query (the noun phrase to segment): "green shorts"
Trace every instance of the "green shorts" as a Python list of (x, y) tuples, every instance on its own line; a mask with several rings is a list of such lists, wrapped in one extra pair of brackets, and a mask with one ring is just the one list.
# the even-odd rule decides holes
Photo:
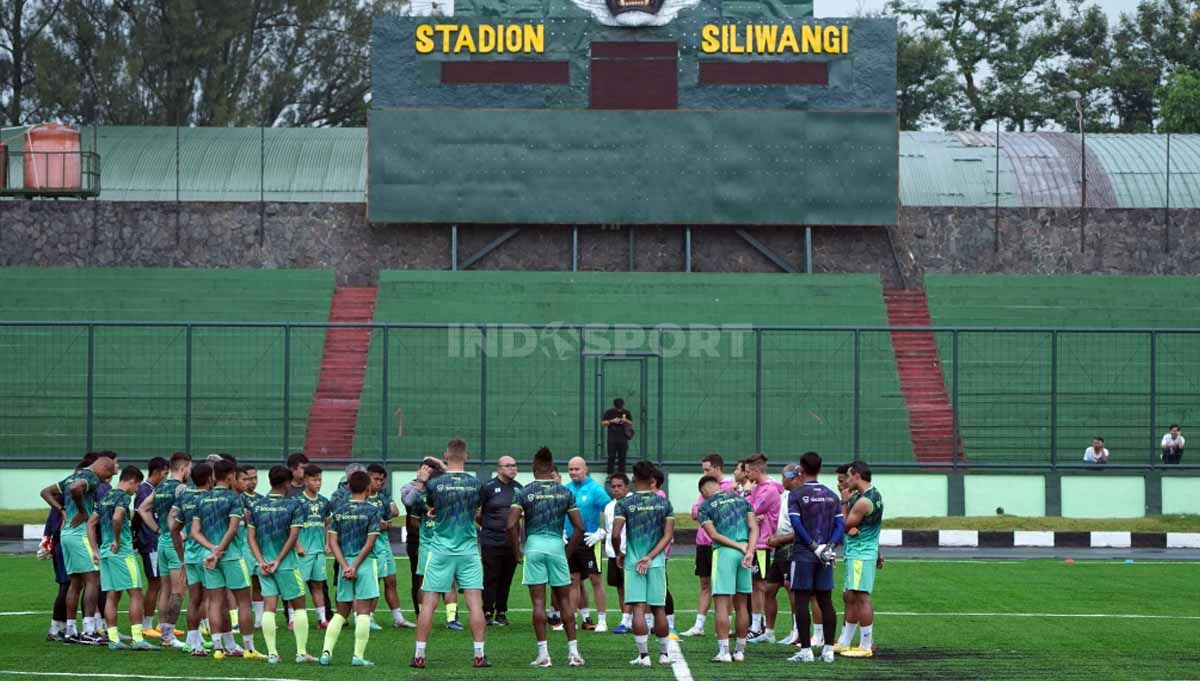
[(714, 545), (714, 552), (712, 567), (712, 595), (723, 595), (748, 594), (753, 591), (751, 569), (742, 566), (742, 561), (745, 554), (731, 547)]
[(384, 578), (389, 577), (396, 574), (395, 559), (394, 554), (387, 537), (386, 533), (381, 533), (377, 538), (373, 551), (373, 555), (378, 564), (378, 578)]
[[(377, 599), (379, 595), (377, 560), (372, 557), (367, 557), (357, 568), (355, 579), (350, 580), (340, 576), (340, 566), (336, 590), (336, 601), (340, 603), (361, 600)], [(356, 557), (352, 556), (346, 556), (347, 561), (352, 564)]]
[(526, 553), (524, 558), (523, 585), (548, 585), (552, 587), (560, 587), (569, 586), (571, 582), (570, 572), (565, 552), (561, 550), (554, 553), (540, 552)]
[(481, 590), (483, 586), (482, 564), (479, 554), (458, 554), (428, 553), (424, 562), (424, 580), (422, 586), (423, 591), (443, 594), (450, 592), (453, 584), (457, 581), (458, 588), (466, 590)]
[(92, 559), (92, 547), (86, 534), (80, 533), (68, 533), (64, 531), (61, 535), (61, 545), (67, 574), (76, 574), (94, 572), (98, 570)]
[(233, 590), (237, 590), (249, 588), (251, 584), (251, 573), (247, 562), (243, 559), (236, 559), (232, 560), (224, 560), (217, 563), (217, 569), (204, 568), (204, 576), (203, 581), (205, 589), (218, 589), (223, 588)]
[(100, 574), (101, 590), (107, 592), (118, 592), (142, 588), (146, 584), (139, 558), (131, 553), (101, 556)]
[(260, 575), (259, 579), (262, 597), (280, 597), (287, 602), (305, 596), (305, 580), (299, 567), (281, 568), (271, 575)]
[(867, 559), (845, 559), (846, 569), (845, 590), (872, 593), (876, 572), (876, 558)]
[(326, 557), (324, 553), (317, 553), (313, 554), (307, 554), (299, 559), (299, 568), (302, 576), (305, 581), (316, 581), (323, 582), (327, 580), (326, 563)]
[(157, 548), (157, 557), (160, 576), (168, 575), (172, 571), (178, 570), (182, 569), (183, 565), (173, 543), (168, 539), (166, 542), (160, 541)]
[(204, 584), (204, 577), (205, 569), (203, 565), (199, 563), (185, 563), (184, 566), (188, 585)]
[(423, 547), (418, 547), (417, 564), (415, 572), (419, 577), (424, 575), (425, 566), (428, 560), (428, 551)]
[(645, 575), (639, 574), (636, 569), (636, 562), (630, 564), (627, 556), (626, 561), (624, 587), (626, 604), (646, 603), (651, 606), (664, 606), (666, 602), (666, 573), (665, 566), (650, 567)]

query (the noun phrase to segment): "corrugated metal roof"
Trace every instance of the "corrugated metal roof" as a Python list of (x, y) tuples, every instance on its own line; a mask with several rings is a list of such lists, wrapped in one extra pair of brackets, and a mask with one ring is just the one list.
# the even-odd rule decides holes
[[(179, 199), (190, 201), (258, 201), (262, 187), (265, 200), (297, 202), (365, 202), (367, 174), (365, 128), (295, 128), (281, 129), (233, 128), (180, 128), (179, 133)], [(993, 206), (996, 200), (995, 133), (953, 132), (901, 132), (899, 141), (900, 201), (905, 206)], [(1080, 186), (1077, 134), (1041, 133), (1001, 133), (999, 204), (1005, 207), (1069, 207), (1078, 205)], [(1166, 135), (1088, 134), (1088, 205), (1159, 209), (1166, 205)], [(102, 160), (102, 200), (127, 201), (176, 200), (176, 129), (167, 127), (99, 127), (95, 138)], [(1180, 208), (1200, 208), (1200, 135), (1171, 135), (1170, 206)], [(23, 147), (22, 129), (4, 129), (0, 138), (15, 149)], [(82, 130), (83, 148), (92, 149), (92, 129)], [(260, 152), (265, 148), (265, 164), (260, 162)]]
[[(983, 136), (957, 136), (952, 133), (932, 132), (902, 132), (899, 139), (901, 204), (909, 206), (994, 206), (996, 199), (996, 171), (994, 138)], [(1001, 154), (999, 181), (1000, 206), (1018, 206), (1013, 169), (1008, 159)]]
[[(995, 133), (957, 132), (902, 132), (900, 136), (900, 166), (901, 204), (911, 206), (993, 206), (995, 186)], [(1081, 186), (1080, 178), (1079, 135), (1068, 133), (1042, 132), (1034, 133), (1002, 133), (1000, 144), (1000, 206), (1070, 207), (1079, 205)], [(1160, 208), (1166, 206), (1166, 135), (1090, 134), (1086, 138), (1088, 166), (1088, 204), (1095, 207)], [(1200, 135), (1171, 135), (1171, 208), (1200, 208)]]
[[(185, 201), (258, 201), (261, 195), (267, 201), (298, 202), (365, 202), (366, 177), (366, 130), (362, 128), (180, 128), (178, 150), (178, 198)], [(176, 127), (100, 127), (96, 132), (96, 144), (102, 160), (102, 200), (123, 201), (174, 201), (177, 195)], [(83, 148), (92, 149), (92, 129), (81, 130)], [(14, 149), (21, 149), (23, 140), (17, 135), (13, 142)]]

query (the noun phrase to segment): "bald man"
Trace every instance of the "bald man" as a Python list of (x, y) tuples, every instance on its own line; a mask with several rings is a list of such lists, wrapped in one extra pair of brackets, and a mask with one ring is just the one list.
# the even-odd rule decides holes
[(495, 477), (482, 486), (481, 493), (481, 506), (476, 520), (480, 526), (479, 544), (482, 556), (484, 579), (483, 608), (488, 626), (505, 626), (509, 624), (506, 614), (510, 589), (517, 564), (507, 532), (507, 521), (516, 491), (521, 489), (522, 485), (514, 479), (517, 474), (517, 462), (512, 456), (503, 456), (498, 459)]
[[(568, 463), (569, 482), (564, 486), (573, 493), (584, 524), (585, 536), (583, 544), (568, 557), (572, 581), (571, 588), (573, 603), (581, 618), (581, 625), (584, 630), (606, 631), (606, 591), (601, 576), (601, 554), (607, 534), (604, 528), (603, 515), (604, 509), (611, 499), (603, 485), (590, 477), (587, 462), (581, 457), (573, 457)], [(590, 580), (597, 611), (597, 622), (591, 621), (586, 592), (581, 584), (585, 576)], [(571, 529), (569, 522), (564, 525), (564, 535), (569, 536)]]

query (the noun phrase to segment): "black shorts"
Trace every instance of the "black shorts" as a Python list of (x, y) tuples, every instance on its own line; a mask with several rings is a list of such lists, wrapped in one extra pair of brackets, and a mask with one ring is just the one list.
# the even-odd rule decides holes
[(59, 584), (69, 584), (70, 578), (66, 570), (65, 561), (61, 544), (61, 534), (55, 533), (52, 538), (53, 542), (52, 560), (55, 574), (55, 581)]
[(624, 571), (617, 566), (617, 560), (614, 556), (607, 559), (607, 576), (606, 581), (608, 586), (616, 588), (623, 588), (624, 584)]
[(828, 592), (833, 590), (834, 570), (832, 563), (826, 564), (818, 560), (809, 551), (804, 551), (804, 555), (798, 555), (798, 560), (793, 561), (790, 566), (790, 574), (791, 590), (796, 591), (823, 591)]
[(147, 579), (157, 579), (159, 576), (157, 552), (145, 552), (140, 554), (142, 561), (144, 573)]
[(601, 574), (600, 565), (597, 564), (595, 547), (591, 547), (581, 544), (573, 553), (568, 556), (569, 569), (571, 574), (579, 574), (585, 576)]
[(695, 548), (695, 564), (694, 575), (698, 577), (711, 577), (712, 573), (712, 564), (713, 550), (711, 545), (697, 545)]
[(769, 549), (756, 549), (755, 556), (751, 569), (752, 580), (756, 582), (762, 580), (769, 573), (769, 569), (773, 561), (773, 551)]
[(775, 550), (770, 562), (765, 579), (770, 583), (781, 584), (790, 580), (791, 547), (788, 545)]

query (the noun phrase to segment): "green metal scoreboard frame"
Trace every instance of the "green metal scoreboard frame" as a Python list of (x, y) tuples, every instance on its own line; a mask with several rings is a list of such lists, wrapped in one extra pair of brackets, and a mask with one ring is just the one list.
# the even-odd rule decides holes
[(375, 20), (372, 37), (372, 98), (369, 119), (368, 217), (372, 222), (429, 223), (736, 225), (893, 225), (897, 214), (896, 24), (888, 18), (813, 19), (811, 1), (757, 0), (413, 0), (409, 15), (384, 15)]

